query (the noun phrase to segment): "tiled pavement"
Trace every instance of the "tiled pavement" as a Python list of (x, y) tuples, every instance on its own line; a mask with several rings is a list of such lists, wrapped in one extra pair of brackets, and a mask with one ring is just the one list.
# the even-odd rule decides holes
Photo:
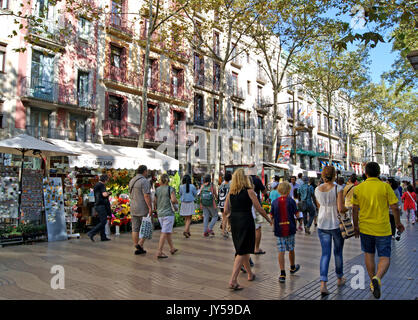
[[(392, 241), (391, 265), (388, 271), (382, 280), (382, 287), (381, 300), (418, 300), (418, 283), (417, 279), (418, 275), (417, 271), (418, 261), (417, 249), (418, 243), (418, 232), (415, 226), (407, 225), (406, 231), (401, 237), (401, 241)], [(331, 295), (321, 298), (319, 291), (319, 277), (305, 286), (302, 287), (283, 299), (288, 300), (375, 300), (370, 290), (369, 285), (370, 281), (365, 266), (364, 259), (364, 255), (360, 255), (344, 263), (344, 270), (347, 281), (346, 285), (340, 288), (336, 286), (337, 278), (334, 269), (330, 269), (328, 287)], [(353, 266), (360, 266), (364, 268), (365, 278), (364, 285), (364, 289), (351, 289), (351, 280), (358, 281), (352, 277), (358, 275), (358, 271), (351, 272)], [(376, 267), (377, 265), (377, 254), (376, 256)], [(346, 241), (352, 241), (351, 239)]]
[[(238, 282), (246, 289), (232, 293), (227, 287), (232, 267), (234, 251), (232, 241), (222, 239), (219, 235), (219, 221), (214, 232), (218, 234), (213, 238), (207, 239), (202, 236), (202, 224), (192, 226), (192, 238), (186, 239), (182, 236), (183, 228), (175, 228), (173, 236), (174, 245), (179, 249), (179, 253), (164, 260), (158, 260), (155, 256), (160, 231), (155, 232), (152, 240), (145, 243), (148, 253), (144, 256), (134, 256), (130, 234), (123, 234), (119, 237), (112, 236), (112, 241), (91, 243), (85, 235), (80, 239), (59, 242), (5, 247), (0, 249), (0, 299), (39, 299), (43, 300), (60, 299), (83, 300), (87, 299), (122, 300), (131, 299), (154, 300), (194, 300), (198, 299), (219, 300), (242, 300), (315, 299), (319, 298), (319, 272), (320, 246), (316, 230), (310, 236), (299, 232), (296, 237), (296, 260), (302, 267), (296, 275), (290, 276), (285, 284), (278, 283), (278, 274), (276, 240), (270, 226), (264, 225), (262, 247), (268, 254), (253, 257), (255, 264), (254, 271), (257, 275), (256, 281), (248, 282), (245, 275), (241, 273)], [(401, 241), (394, 243), (392, 265), (383, 281), (383, 292), (382, 299), (413, 299), (417, 296), (416, 267), (417, 257), (415, 247), (417, 243), (417, 227), (409, 226)], [(333, 276), (333, 257), (331, 261), (329, 290), (333, 293), (326, 299), (368, 299), (372, 297), (365, 282), (365, 290), (353, 290), (349, 285), (352, 276), (349, 272), (352, 265), (364, 265), (359, 239), (349, 239), (344, 246), (345, 271), (349, 284), (339, 291), (335, 287), (335, 276)], [(52, 290), (50, 284), (51, 276), (50, 270), (53, 265), (62, 265), (65, 269), (65, 290)]]

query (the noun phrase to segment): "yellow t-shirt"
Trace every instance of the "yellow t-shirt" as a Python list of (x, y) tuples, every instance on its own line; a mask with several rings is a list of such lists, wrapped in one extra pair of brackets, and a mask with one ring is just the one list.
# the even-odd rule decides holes
[(353, 205), (359, 205), (359, 228), (361, 233), (374, 236), (388, 236), (392, 235), (389, 216), (389, 206), (398, 203), (398, 200), (390, 185), (381, 181), (377, 178), (368, 178), (367, 180), (355, 187), (352, 201)]

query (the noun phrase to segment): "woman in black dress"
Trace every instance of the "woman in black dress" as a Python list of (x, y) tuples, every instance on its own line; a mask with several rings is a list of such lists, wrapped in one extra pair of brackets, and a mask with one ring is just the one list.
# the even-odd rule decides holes
[(240, 168), (233, 175), (229, 193), (226, 200), (224, 210), (230, 217), (230, 221), (232, 237), (236, 253), (231, 279), (229, 283), (230, 289), (237, 290), (244, 289), (238, 284), (237, 279), (242, 264), (247, 272), (249, 281), (253, 281), (255, 277), (251, 270), (249, 262), (250, 254), (254, 254), (255, 242), (255, 225), (251, 210), (252, 206), (271, 224), (273, 223), (260, 204), (254, 191), (252, 188), (252, 184), (249, 179), (244, 173), (244, 169)]

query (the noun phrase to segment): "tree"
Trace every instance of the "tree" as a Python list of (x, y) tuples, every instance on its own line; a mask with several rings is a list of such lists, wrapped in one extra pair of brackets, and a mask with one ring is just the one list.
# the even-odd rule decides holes
[[(195, 49), (219, 63), (219, 99), (217, 129), (217, 145), (218, 145), (216, 157), (214, 179), (218, 180), (220, 171), (221, 161), (221, 155), (220, 151), (222, 138), (220, 132), (224, 125), (224, 102), (226, 90), (226, 65), (245, 51), (245, 43), (241, 41), (255, 23), (259, 19), (260, 13), (265, 11), (259, 1), (233, 0), (210, 0), (206, 1), (196, 0), (191, 0), (190, 6), (184, 9), (190, 26), (188, 30), (193, 30), (193, 34), (188, 38)], [(213, 29), (222, 30), (224, 35), (222, 46), (218, 51), (219, 46), (214, 43), (213, 33)]]
[(144, 144), (147, 124), (148, 111), (147, 94), (149, 84), (148, 83), (148, 77), (150, 70), (149, 55), (150, 57), (151, 44), (154, 42), (165, 42), (163, 41), (169, 37), (166, 37), (167, 33), (161, 32), (159, 36), (155, 40), (155, 35), (158, 30), (163, 28), (161, 27), (171, 19), (175, 17), (189, 6), (189, 0), (181, 1), (177, 1), (177, 5), (173, 6), (164, 6), (164, 4), (168, 4), (163, 0), (148, 0), (148, 23), (145, 42), (145, 54), (143, 70), (144, 70), (143, 79), (143, 84), (141, 114), (141, 121), (138, 142), (137, 146), (142, 148)]
[[(392, 143), (395, 142), (396, 146), (394, 156), (391, 164), (396, 165), (398, 161), (399, 153), (401, 146), (408, 140), (417, 142), (417, 132), (418, 120), (416, 116), (418, 109), (418, 99), (415, 93), (411, 90), (407, 91), (397, 92), (397, 84), (389, 87), (382, 81), (379, 85), (371, 84), (363, 93), (364, 98), (363, 102), (358, 108), (360, 121), (367, 121), (371, 117), (375, 118), (382, 128), (384, 132), (392, 131), (394, 135)], [(370, 124), (366, 127), (370, 128)]]
[(364, 68), (368, 53), (365, 47), (360, 48), (355, 51), (339, 51), (334, 45), (333, 39), (338, 39), (338, 34), (334, 34), (334, 38), (330, 37), (330, 42), (327, 46), (320, 43), (316, 43), (310, 47), (308, 51), (302, 56), (299, 65), (299, 70), (305, 77), (309, 79), (306, 85), (309, 88), (308, 92), (315, 100), (323, 100), (325, 105), (319, 104), (323, 110), (327, 118), (327, 123), (329, 146), (329, 161), (332, 162), (332, 147), (331, 136), (330, 117), (334, 108), (339, 113), (335, 104), (335, 100), (340, 90), (347, 87), (350, 82), (350, 77), (355, 73)]
[(278, 95), (283, 89), (287, 87), (284, 83), (285, 76), (291, 73), (290, 69), (294, 68), (297, 61), (296, 57), (299, 53), (308, 48), (314, 43), (321, 40), (332, 28), (336, 27), (336, 23), (331, 19), (322, 17), (330, 7), (330, 1), (325, 0), (321, 1), (302, 0), (298, 1), (284, 0), (274, 0), (263, 3), (268, 10), (260, 18), (251, 35), (255, 44), (254, 49), (258, 50), (263, 55), (265, 64), (261, 65), (271, 83), (273, 90), (273, 109), (272, 113), (273, 119), (273, 146), (271, 152), (271, 159), (275, 162), (277, 150), (277, 143), (279, 134), (278, 125), (276, 120), (279, 116)]

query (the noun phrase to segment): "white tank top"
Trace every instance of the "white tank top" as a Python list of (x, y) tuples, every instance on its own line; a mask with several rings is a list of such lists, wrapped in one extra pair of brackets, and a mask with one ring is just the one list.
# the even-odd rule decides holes
[[(335, 188), (333, 188), (327, 192), (321, 192), (318, 186), (315, 191), (315, 196), (320, 206), (318, 214), (318, 228), (321, 229), (328, 230), (339, 229), (339, 221), (337, 215), (338, 215), (337, 200), (337, 196)], [(337, 193), (343, 190), (342, 186), (337, 186)]]

